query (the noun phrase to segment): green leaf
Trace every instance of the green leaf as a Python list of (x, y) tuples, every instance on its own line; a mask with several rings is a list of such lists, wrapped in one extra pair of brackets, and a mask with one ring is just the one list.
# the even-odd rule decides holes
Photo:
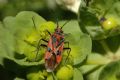
[(25, 80), (25, 79), (17, 77), (15, 78), (13, 79), (15, 80)]
[(102, 70), (103, 67), (101, 67), (96, 70), (86, 75), (84, 75), (84, 78), (87, 80), (99, 80), (99, 75)]
[[(68, 41), (70, 45), (69, 48), (70, 46), (71, 50), (70, 55), (72, 55), (74, 59), (74, 65), (80, 64), (84, 59), (85, 61), (86, 56), (91, 53), (91, 48), (92, 46), (90, 37), (88, 35), (84, 34), (80, 31), (79, 26), (77, 22), (78, 21), (73, 20), (69, 22), (63, 27), (63, 29), (64, 33), (68, 35), (66, 36), (65, 37), (65, 41)], [(62, 22), (59, 24), (63, 24), (66, 22)], [(63, 53), (66, 54), (68, 53)], [(68, 47), (67, 45), (66, 47)]]
[(82, 74), (79, 69), (75, 68), (74, 67), (74, 71), (73, 80), (84, 80)]
[[(10, 60), (21, 66), (34, 66), (43, 65), (44, 64), (44, 60), (42, 60), (38, 62), (29, 62), (25, 60), (27, 59), (22, 59), (20, 60), (12, 58), (14, 59), (10, 58), (7, 58)], [(13, 66), (14, 66), (14, 65), (13, 64)]]
[(72, 78), (74, 73), (73, 73), (74, 71), (73, 67), (70, 65), (65, 65), (67, 66), (63, 66), (57, 71), (56, 76), (58, 80), (71, 80)]
[(45, 79), (43, 75), (42, 71), (40, 71), (39, 67), (32, 67), (28, 69), (27, 74), (26, 76), (27, 80), (44, 80)]
[[(120, 50), (120, 40), (119, 42), (120, 39), (119, 34), (118, 36), (110, 37), (104, 40), (97, 41), (93, 41), (93, 52), (96, 52), (95, 54), (95, 56), (97, 52), (97, 55), (99, 54), (100, 55), (98, 59), (100, 58), (101, 55), (101, 60), (98, 61), (106, 63), (107, 61), (108, 63), (115, 60), (119, 60), (120, 56), (119, 57), (120, 53), (119, 54)], [(106, 61), (105, 59), (106, 57)]]
[[(20, 74), (21, 71), (19, 70), (23, 68), (21, 67), (39, 66), (43, 65), (44, 63), (44, 59), (45, 49), (43, 48), (39, 48), (41, 49), (38, 54), (38, 62), (34, 62), (36, 55), (34, 51), (36, 50), (36, 46), (38, 45), (38, 41), (42, 38), (49, 40), (49, 34), (46, 34), (45, 30), (51, 31), (49, 32), (52, 34), (53, 34), (55, 27), (55, 23), (48, 21), (50, 22), (47, 22), (41, 17), (37, 14), (33, 12), (29, 11), (25, 11), (21, 12), (17, 15), (14, 17), (9, 17), (5, 18), (3, 22), (5, 28), (1, 27), (0, 32), (0, 46), (0, 52), (3, 54), (0, 54), (0, 57), (2, 57), (2, 59), (0, 63), (4, 65), (3, 66), (16, 73), (17, 73), (18, 69)], [(65, 41), (68, 41), (70, 45), (71, 50), (70, 55), (71, 56), (74, 58), (74, 65), (78, 65), (84, 61), (86, 59), (87, 55), (91, 53), (92, 43), (90, 36), (81, 32), (77, 21), (76, 20), (72, 20), (63, 27), (63, 30), (65, 34)], [(66, 22), (64, 21), (62, 22), (60, 22), (60, 26), (61, 26)], [(66, 50), (65, 52), (64, 50), (63, 54), (68, 55)], [(78, 74), (82, 76), (80, 71), (77, 71)], [(68, 45), (66, 43), (64, 47), (68, 47)], [(75, 77), (74, 80), (78, 79)], [(16, 68), (16, 69), (13, 68), (17, 67)], [(45, 42), (40, 42), (43, 43)], [(41, 69), (43, 69), (42, 67)], [(74, 75), (76, 76), (78, 75)], [(83, 79), (82, 77), (81, 79)], [(9, 65), (10, 64), (12, 65)]]
[[(7, 29), (10, 30), (11, 33), (13, 33), (13, 35), (17, 36), (18, 38), (22, 38), (20, 37), (24, 38), (27, 33), (32, 31), (31, 30), (31, 29), (35, 29), (36, 26), (37, 29), (40, 25), (41, 26), (42, 23), (46, 22), (42, 17), (35, 13), (30, 11), (24, 11), (19, 13), (17, 13), (19, 14), (15, 16), (17, 17), (6, 17), (4, 20), (4, 24)], [(33, 19), (35, 23), (35, 25), (34, 27)]]
[[(23, 58), (25, 57), (23, 53), (24, 53), (24, 49), (25, 49), (32, 44), (25, 43), (24, 40), (28, 34), (29, 34), (33, 31), (35, 31), (35, 26), (38, 29), (40, 29), (39, 27), (44, 23), (46, 22), (42, 17), (35, 13), (30, 11), (22, 11), (24, 12), (20, 12), (16, 17), (6, 17), (3, 22), (5, 29), (2, 29), (0, 38), (1, 38), (0, 40), (2, 40), (2, 43), (0, 43), (1, 45), (3, 44), (5, 45), (0, 47), (2, 48), (5, 48), (6, 53), (4, 53), (7, 54), (7, 58), (20, 65), (32, 66), (33, 65), (43, 64), (44, 62), (41, 59), (41, 61), (37, 63), (37, 62), (30, 63), (26, 61), (27, 60)], [(35, 25), (34, 27), (34, 25), (33, 20), (31, 19), (34, 19)], [(4, 58), (5, 58), (4, 55), (0, 55)], [(8, 47), (8, 51), (7, 49)], [(3, 50), (5, 49), (1, 49)], [(42, 63), (40, 62), (42, 61)], [(2, 53), (4, 54), (3, 52)], [(20, 59), (22, 60), (19, 60)]]
[[(118, 5), (120, 2), (120, 1), (116, 0), (111, 0), (107, 1), (101, 0), (95, 0), (91, 1), (89, 6), (87, 7), (80, 6), (79, 11), (79, 17), (78, 17), (81, 30), (85, 33), (89, 34), (92, 38), (94, 40), (106, 39), (108, 37), (115, 36), (120, 34), (120, 25), (119, 20), (120, 18), (118, 17), (120, 12), (118, 8), (119, 8), (119, 5)], [(116, 23), (115, 22), (115, 27), (109, 30), (104, 30), (103, 26), (105, 25), (103, 24), (101, 19), (104, 18), (107, 20), (109, 18), (114, 18)]]
[(7, 57), (9, 57), (13, 58), (14, 57), (13, 53), (14, 49), (14, 37), (10, 34), (8, 30), (6, 30), (3, 26), (1, 22), (0, 25), (0, 57), (1, 61), (0, 59), (0, 64), (3, 65), (3, 59)]
[(86, 61), (86, 64), (99, 65), (103, 65), (109, 63), (111, 60), (108, 58), (98, 53), (91, 53), (93, 54), (89, 54)]
[(3, 64), (2, 59), (3, 61), (3, 57), (1, 57), (6, 55), (5, 47), (4, 49), (2, 41), (3, 33), (3, 26), (1, 21), (0, 24), (0, 64)]
[(110, 49), (113, 53), (117, 53), (118, 49), (119, 51), (120, 41), (120, 35), (119, 35), (117, 36), (116, 36), (108, 38), (105, 40)]
[(97, 65), (89, 65), (91, 64), (88, 65), (86, 64), (79, 67), (79, 68), (82, 74), (84, 75), (89, 74), (93, 72), (99, 68), (101, 66)]
[[(100, 72), (99, 73), (99, 74), (92, 76), (93, 73), (90, 72), (87, 76), (87, 79), (90, 80), (118, 80), (120, 79), (119, 76), (119, 71), (120, 73), (119, 69), (120, 65), (119, 64), (120, 60), (119, 62), (120, 58), (120, 39), (119, 34), (118, 36), (110, 37), (106, 39), (103, 41), (103, 40), (101, 41), (93, 41), (94, 45), (93, 43), (93, 50), (95, 51), (92, 51), (97, 53), (93, 53), (89, 55), (88, 56), (88, 60), (87, 58), (86, 65), (87, 63), (89, 67), (89, 64), (103, 65), (103, 70), (102, 68)], [(84, 68), (82, 68), (84, 73), (86, 74)], [(97, 42), (97, 44), (95, 43)], [(96, 77), (97, 75), (97, 79)]]
[[(111, 0), (107, 1), (103, 0), (93, 0), (89, 6), (94, 9), (96, 9), (94, 10), (98, 13), (102, 13), (104, 14), (105, 11), (106, 13), (106, 11), (111, 9), (112, 8), (114, 3), (118, 2), (118, 0)], [(111, 5), (112, 5), (112, 6), (111, 7)], [(100, 15), (101, 15), (102, 14), (100, 14)]]
[(99, 80), (119, 80), (120, 78), (120, 60), (117, 61), (113, 62), (112, 62), (105, 66), (102, 70), (99, 77)]

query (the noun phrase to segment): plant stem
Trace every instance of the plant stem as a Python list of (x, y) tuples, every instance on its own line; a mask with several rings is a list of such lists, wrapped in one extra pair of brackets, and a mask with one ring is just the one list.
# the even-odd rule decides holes
[(53, 80), (57, 80), (56, 76), (55, 76), (54, 72), (52, 72)]
[(86, 73), (84, 73), (84, 76), (86, 76), (100, 68), (102, 65), (99, 65), (97, 66)]
[(105, 41), (106, 40), (101, 40), (100, 43), (101, 44), (103, 48), (106, 52), (108, 56), (113, 56), (113, 53), (110, 49)]

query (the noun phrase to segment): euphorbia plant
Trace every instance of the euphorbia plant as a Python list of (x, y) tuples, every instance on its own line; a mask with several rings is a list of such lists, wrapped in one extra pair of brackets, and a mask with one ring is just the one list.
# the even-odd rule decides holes
[[(10, 42), (12, 38), (12, 41), (9, 46), (8, 44), (5, 38), (8, 35), (4, 34), (3, 34), (0, 37), (4, 37), (1, 40), (2, 48), (1, 49), (5, 52), (8, 47), (11, 52), (10, 54), (9, 51), (4, 53), (1, 52), (1, 54), (5, 54), (5, 56), (2, 55), (0, 56), (2, 60), (6, 59), (12, 63), (14, 63), (15, 64), (11, 64), (8, 66), (8, 70), (15, 73), (17, 78), (20, 76), (22, 77), (20, 78), (26, 78), (30, 80), (36, 80), (34, 79), (40, 80), (44, 80), (49, 79), (48, 77), (52, 76), (52, 79), (56, 79), (61, 77), (59, 76), (63, 74), (60, 72), (62, 71), (66, 71), (66, 73), (62, 75), (69, 74), (67, 75), (68, 79), (75, 80), (80, 76), (82, 76), (79, 78), (83, 79), (81, 72), (78, 70), (78, 66), (84, 61), (89, 53), (91, 53), (91, 40), (89, 36), (85, 34), (84, 34), (80, 31), (79, 26), (76, 20), (73, 20), (66, 24), (64, 28), (63, 26), (63, 30), (65, 34), (69, 34), (66, 36), (65, 37), (66, 41), (69, 41), (71, 50), (70, 54), (66, 63), (67, 64), (64, 63), (68, 55), (66, 51), (65, 50), (62, 54), (62, 61), (58, 67), (51, 73), (46, 72), (45, 65), (44, 67), (45, 62), (44, 61), (44, 57), (46, 50), (46, 48), (42, 47), (39, 50), (39, 52), (37, 56), (37, 60), (35, 60), (36, 56), (36, 51), (38, 43), (39, 40), (43, 38), (48, 40), (51, 37), (45, 31), (46, 29), (53, 33), (56, 26), (55, 22), (47, 21), (37, 14), (33, 12), (28, 11), (24, 11), (13, 17), (8, 17), (3, 20), (3, 24), (1, 28), (1, 33), (3, 33), (4, 30), (12, 36), (9, 38)], [(59, 26), (63, 25), (66, 21), (59, 21)], [(25, 72), (24, 74), (26, 75), (22, 76), (22, 74), (23, 70)], [(0, 63), (4, 66), (5, 62)], [(5, 45), (4, 43), (5, 43), (8, 45), (5, 47), (3, 47)], [(32, 18), (34, 17), (34, 23), (32, 19)], [(76, 72), (80, 74), (78, 74), (76, 76)], [(40, 42), (43, 43), (45, 42)], [(11, 68), (12, 65), (12, 70)], [(19, 75), (18, 73), (19, 70)], [(36, 25), (36, 29), (35, 27)], [(14, 69), (15, 67), (15, 71)], [(71, 75), (70, 73), (71, 71)]]

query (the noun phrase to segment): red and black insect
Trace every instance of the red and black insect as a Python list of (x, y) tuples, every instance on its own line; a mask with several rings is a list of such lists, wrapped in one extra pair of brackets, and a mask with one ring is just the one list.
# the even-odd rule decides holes
[[(60, 63), (62, 59), (62, 56), (63, 50), (66, 50), (64, 49), (68, 50), (67, 53), (68, 51), (68, 55), (66, 59), (66, 61), (70, 53), (71, 49), (72, 48), (69, 48), (69, 42), (66, 42), (65, 41), (65, 37), (64, 39), (65, 34), (64, 34), (62, 29), (63, 27), (67, 22), (61, 27), (60, 28), (57, 22), (57, 26), (53, 34), (52, 34), (47, 30), (46, 30), (49, 35), (50, 35), (50, 39), (48, 41), (44, 39), (40, 39), (37, 47), (37, 52), (36, 57), (40, 48), (40, 46), (46, 47), (47, 48), (45, 54), (44, 61), (45, 59), (45, 67), (48, 72), (52, 72)], [(47, 44), (47, 45), (39, 43), (41, 42), (41, 40), (48, 43)], [(64, 46), (65, 42), (66, 43), (68, 44), (68, 46), (66, 49)]]

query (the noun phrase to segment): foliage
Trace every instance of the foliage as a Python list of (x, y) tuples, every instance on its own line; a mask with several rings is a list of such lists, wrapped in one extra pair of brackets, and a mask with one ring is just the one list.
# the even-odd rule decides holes
[(92, 46), (92, 53), (88, 55), (87, 62), (86, 60), (86, 65), (81, 66), (80, 69), (84, 75), (85, 79), (90, 80), (119, 80), (119, 71), (120, 65), (119, 67), (120, 51), (119, 53), (120, 41), (119, 35), (120, 31), (120, 25), (119, 21), (120, 17), (119, 16), (120, 10), (118, 9), (119, 7), (120, 1), (118, 0), (111, 0), (107, 1), (103, 0), (93, 0), (91, 1), (90, 1), (88, 6), (86, 8), (86, 6), (83, 1), (83, 3), (81, 3), (81, 6), (79, 10), (79, 16), (78, 16), (80, 27), (83, 32), (88, 34), (91, 36), (93, 45)]
[[(35, 51), (39, 40), (43, 38), (48, 39), (51, 37), (49, 35), (45, 33), (45, 31), (46, 29), (53, 33), (56, 26), (53, 22), (48, 22), (41, 17), (37, 14), (33, 12), (27, 11), (22, 11), (24, 12), (20, 12), (16, 17), (6, 17), (3, 21), (4, 26), (1, 26), (1, 33), (4, 33), (2, 34), (1, 35), (1, 44), (2, 44), (1, 48), (5, 48), (0, 50), (3, 50), (3, 52), (1, 52), (1, 60), (4, 62), (1, 62), (1, 65), (5, 66), (5, 63), (7, 67), (8, 66), (4, 60), (7, 60), (15, 64), (11, 64), (9, 63), (12, 68), (8, 67), (9, 69), (10, 70), (17, 74), (19, 70), (19, 68), (21, 69), (22, 67), (26, 68), (35, 66), (37, 67), (35, 68), (40, 67), (38, 70), (41, 73), (36, 73), (36, 75), (39, 75), (43, 76), (43, 79), (45, 79), (43, 74), (42, 71), (45, 70), (44, 65), (44, 56), (46, 48), (42, 48), (42, 50), (40, 50), (38, 55), (37, 58), (37, 62), (34, 61), (36, 54), (36, 52)], [(91, 52), (91, 40), (89, 36), (81, 33), (79, 26), (76, 20), (72, 20), (63, 27), (63, 32), (64, 30), (65, 34), (68, 34), (65, 39), (70, 42), (71, 51), (70, 56), (68, 60), (69, 63), (66, 64), (77, 65), (78, 65), (85, 60), (87, 55)], [(67, 54), (66, 50), (63, 54), (63, 60), (60, 66), (62, 66), (66, 58)], [(34, 74), (25, 74), (29, 76), (26, 78), (30, 79), (30, 76), (34, 75)], [(59, 22), (59, 23), (61, 27), (64, 22), (65, 24), (65, 21)], [(32, 78), (32, 80), (39, 79), (38, 76), (34, 77), (36, 78)], [(2, 47), (6, 45), (4, 44), (5, 42), (7, 46), (6, 47)], [(32, 19), (34, 19), (35, 25), (34, 24)], [(16, 70), (15, 71), (12, 69), (16, 68)], [(7, 37), (7, 39), (4, 39), (4, 37)], [(9, 51), (7, 50), (6, 50), (8, 47)], [(28, 69), (27, 68), (26, 72), (27, 73)], [(18, 68), (16, 66), (17, 64)], [(72, 61), (73, 63), (70, 62)], [(86, 42), (87, 40), (87, 44)], [(72, 29), (73, 28), (75, 29)], [(70, 29), (72, 30), (69, 30)], [(5, 33), (7, 34), (4, 34)], [(47, 35), (47, 38), (46, 36)]]
[[(4, 18), (0, 23), (0, 65), (4, 68), (6, 72), (9, 76), (8, 77), (13, 80), (13, 79), (18, 80), (24, 79), (33, 80), (57, 80), (61, 79), (66, 80), (66, 79), (77, 80), (119, 80), (120, 78), (120, 21), (119, 23), (120, 17), (120, 0), (108, 0), (110, 1), (102, 0), (81, 0), (80, 6), (77, 15), (75, 14), (78, 19), (74, 18), (74, 20), (71, 16), (69, 17), (69, 15), (74, 15), (70, 13), (69, 14), (67, 19), (71, 19), (63, 28), (63, 29), (65, 36), (65, 41), (68, 41), (70, 44), (71, 51), (67, 61), (65, 65), (65, 62), (68, 55), (66, 50), (62, 54), (62, 60), (60, 64), (54, 71), (50, 73), (46, 71), (45, 67), (44, 66), (44, 56), (47, 48), (41, 47), (36, 58), (36, 51), (39, 40), (43, 38), (47, 40), (51, 39), (50, 38), (49, 34), (46, 33), (46, 30), (49, 30), (52, 34), (57, 25), (55, 24), (56, 22), (51, 21), (47, 21), (48, 17), (48, 13), (46, 18), (42, 18), (45, 16), (38, 15), (38, 14), (34, 12), (38, 9), (44, 10), (46, 6), (45, 4), (46, 4), (43, 0), (39, 1), (39, 0), (33, 0), (33, 6), (29, 6), (31, 5), (31, 0), (29, 1), (25, 0), (21, 0), (22, 3), (20, 5), (24, 5), (23, 6), (21, 10), (19, 7), (17, 3), (19, 3), (19, 0), (18, 1), (10, 0), (14, 2), (12, 2), (8, 5), (7, 6), (16, 6), (15, 8), (19, 8), (20, 9), (17, 13), (16, 11), (15, 14), (17, 16), (9, 16)], [(55, 14), (54, 19), (50, 14), (49, 19), (56, 21), (56, 15), (58, 19), (59, 26), (62, 26), (67, 20), (60, 18), (61, 14), (65, 13), (65, 11), (62, 12), (59, 8), (56, 8), (56, 13), (52, 13)], [(1, 7), (0, 5), (0, 10), (3, 9), (4, 3)], [(23, 1), (29, 2), (27, 5), (23, 4), (25, 2)], [(24, 9), (24, 7), (29, 5), (28, 9)], [(20, 11), (23, 10), (29, 10), (29, 9), (34, 11)], [(48, 44), (41, 41), (40, 43), (43, 44)], [(4, 16), (8, 12), (3, 12)], [(34, 1), (36, 1), (40, 2), (38, 4)], [(43, 4), (40, 6), (36, 6), (39, 4)], [(6, 9), (6, 7), (4, 11), (8, 11)], [(66, 43), (64, 46), (67, 47)]]

